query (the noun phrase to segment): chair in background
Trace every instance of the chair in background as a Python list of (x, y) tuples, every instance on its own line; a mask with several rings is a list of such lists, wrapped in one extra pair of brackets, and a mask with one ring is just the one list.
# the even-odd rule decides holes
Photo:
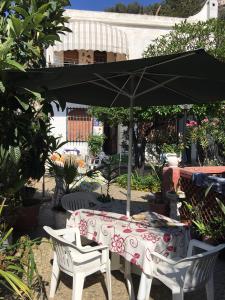
[[(156, 252), (151, 253), (153, 270), (152, 271), (152, 277), (146, 279), (146, 277), (141, 278), (141, 288), (139, 288), (139, 292), (138, 299), (144, 299), (142, 293), (145, 293), (145, 300), (149, 299), (152, 281), (153, 278), (157, 278), (169, 288), (172, 290), (172, 300), (184, 300), (184, 292), (189, 292), (201, 289), (206, 286), (207, 300), (214, 300), (214, 294), (213, 273), (216, 261), (219, 251), (225, 248), (225, 244), (214, 246), (195, 240), (190, 240), (187, 257), (182, 259), (179, 257), (173, 259), (169, 259)], [(193, 255), (196, 248), (204, 250), (202, 253)]]
[(68, 211), (73, 211), (81, 209), (93, 209), (97, 208), (100, 204), (99, 200), (98, 202), (95, 195), (95, 194), (91, 192), (75, 192), (73, 193), (67, 194), (63, 196), (61, 200), (61, 204), (64, 209)]
[(93, 157), (87, 156), (86, 160), (87, 162), (88, 169), (92, 170), (95, 169), (99, 168), (101, 166), (102, 162), (102, 160), (107, 158), (108, 157), (102, 150), (102, 153), (101, 151), (97, 157)]
[[(76, 192), (68, 194), (67, 194), (62, 197), (61, 202), (62, 207), (67, 211), (66, 218), (67, 219), (66, 223), (66, 225), (70, 217), (71, 213), (72, 212), (81, 209), (96, 209), (100, 206), (100, 202), (96, 199), (96, 195), (92, 192)], [(85, 237), (81, 237), (81, 241), (83, 246), (87, 245), (91, 243), (92, 242)]]
[(54, 230), (50, 227), (44, 225), (44, 230), (49, 234), (53, 242), (54, 252), (54, 256), (50, 289), (50, 298), (53, 298), (55, 294), (57, 285), (59, 279), (60, 271), (65, 273), (73, 278), (72, 300), (81, 300), (82, 296), (83, 286), (85, 277), (90, 275), (98, 271), (106, 272), (106, 281), (108, 293), (108, 300), (112, 300), (111, 283), (110, 263), (109, 254), (109, 250), (107, 246), (102, 245), (93, 247), (89, 246), (83, 247), (81, 245), (79, 229), (75, 228), (63, 229), (58, 230)]

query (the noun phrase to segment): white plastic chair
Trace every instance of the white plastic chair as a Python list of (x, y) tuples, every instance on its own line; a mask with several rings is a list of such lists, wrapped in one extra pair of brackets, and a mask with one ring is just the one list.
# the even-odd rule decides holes
[(98, 271), (106, 272), (106, 281), (108, 292), (108, 300), (112, 300), (111, 283), (110, 263), (109, 254), (109, 250), (107, 246), (97, 246), (93, 247), (89, 246), (83, 247), (81, 245), (79, 229), (75, 228), (63, 229), (58, 230), (54, 230), (48, 226), (44, 226), (44, 230), (49, 234), (53, 242), (54, 252), (54, 256), (50, 289), (50, 298), (53, 298), (55, 294), (57, 285), (59, 279), (60, 271), (61, 271), (74, 278), (73, 279), (72, 300), (81, 300), (82, 296), (83, 286), (85, 277)]
[[(207, 300), (214, 300), (214, 294), (213, 273), (216, 261), (219, 251), (225, 248), (225, 244), (218, 245), (217, 247), (195, 240), (190, 240), (187, 257), (182, 259), (179, 257), (173, 259), (169, 259), (155, 252), (151, 253), (153, 266), (152, 277), (148, 277), (143, 284), (142, 279), (146, 276), (142, 274), (141, 282), (142, 286), (139, 290), (138, 299), (149, 299), (152, 281), (153, 277), (158, 279), (166, 285), (172, 292), (173, 300), (184, 300), (184, 293), (194, 291), (206, 287)], [(206, 251), (199, 254), (193, 255), (194, 248), (198, 248)], [(145, 298), (143, 295), (145, 292)]]
[(99, 168), (101, 166), (102, 160), (108, 157), (103, 151), (96, 157), (94, 158), (89, 157), (88, 160), (88, 168), (92, 170), (92, 169)]
[(99, 200), (98, 202), (95, 195), (93, 194), (95, 193), (85, 192), (75, 192), (73, 193), (67, 194), (63, 196), (61, 200), (61, 204), (64, 209), (68, 211), (73, 211), (81, 209), (93, 209), (97, 208), (100, 204)]

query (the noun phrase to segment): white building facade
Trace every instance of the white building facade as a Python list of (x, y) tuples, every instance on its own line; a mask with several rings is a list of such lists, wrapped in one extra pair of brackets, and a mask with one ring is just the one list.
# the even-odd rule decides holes
[[(154, 39), (171, 31), (174, 25), (180, 23), (186, 19), (169, 17), (142, 15), (124, 14), (104, 12), (84, 11), (74, 10), (68, 9), (65, 13), (66, 16), (70, 17), (68, 26), (72, 32), (61, 36), (61, 43), (57, 42), (55, 46), (48, 49), (46, 53), (47, 61), (49, 65), (55, 65), (59, 66), (71, 64), (84, 64), (119, 61), (124, 60), (141, 58), (145, 49)], [(55, 115), (52, 122), (54, 134), (61, 137), (61, 141), (68, 141), (61, 151), (78, 151), (83, 155), (87, 155), (87, 140), (89, 135), (93, 133), (102, 133), (104, 130), (108, 137), (108, 147), (113, 153), (117, 152), (121, 152), (121, 127), (117, 130), (113, 130), (105, 128), (96, 120), (94, 120), (87, 115), (87, 106), (72, 104), (68, 103), (64, 111), (59, 111), (54, 107)], [(218, 0), (207, 0), (204, 6), (198, 14), (187, 18), (187, 22), (205, 21), (211, 18), (217, 18), (218, 14)]]

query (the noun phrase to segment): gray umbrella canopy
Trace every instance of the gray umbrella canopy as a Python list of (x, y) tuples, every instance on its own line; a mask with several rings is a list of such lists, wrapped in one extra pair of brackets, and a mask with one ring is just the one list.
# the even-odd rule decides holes
[(39, 92), (44, 91), (47, 99), (68, 102), (98, 106), (117, 107), (130, 107), (129, 146), (127, 208), (127, 215), (130, 216), (132, 148), (133, 106), (139, 106), (143, 107), (164, 105), (181, 104), (197, 104), (210, 103), (225, 100), (225, 64), (217, 60), (208, 54), (204, 50), (200, 49), (198, 50), (177, 54), (134, 60), (111, 63), (96, 64), (90, 65), (79, 65), (68, 67), (39, 69), (29, 70), (25, 73), (10, 71), (5, 72), (2, 79), (15, 87), (22, 88), (27, 88)]
[(189, 103), (206, 103), (225, 99), (225, 65), (214, 58), (201, 49), (199, 50), (177, 54), (134, 60), (110, 63), (106, 63), (89, 65), (77, 65), (68, 67), (39, 69), (29, 70), (25, 73), (12, 71), (4, 73), (4, 79), (15, 85), (38, 91), (44, 90), (47, 91), (47, 97), (51, 99), (59, 99), (69, 102), (92, 105), (105, 106), (116, 106), (130, 107), (130, 98), (134, 97), (134, 105), (144, 107), (156, 105), (184, 104)]

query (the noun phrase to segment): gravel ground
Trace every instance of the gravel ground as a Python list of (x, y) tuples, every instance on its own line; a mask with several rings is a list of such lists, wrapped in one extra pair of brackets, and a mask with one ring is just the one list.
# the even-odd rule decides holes
[[(52, 248), (47, 238), (43, 238), (41, 244), (35, 252), (36, 261), (37, 263), (39, 272), (45, 284), (47, 296), (49, 293), (49, 287), (52, 263)], [(83, 293), (83, 300), (102, 300), (107, 299), (107, 292), (104, 277), (102, 273), (97, 273), (86, 278)], [(122, 273), (118, 271), (112, 271), (112, 290), (113, 300), (127, 300), (129, 299), (125, 281)], [(225, 300), (225, 260), (218, 260), (215, 272), (215, 300)], [(61, 278), (54, 300), (71, 299), (72, 287), (72, 282), (71, 278), (62, 273)], [(149, 299), (154, 300), (171, 300), (172, 298), (170, 290), (166, 287), (155, 280), (152, 287), (151, 295)], [(185, 295), (185, 300), (203, 300), (207, 298), (204, 290), (196, 293), (189, 293)], [(137, 293), (140, 277), (134, 274), (132, 275), (136, 296)]]
[[(48, 239), (45, 235), (42, 229), (43, 225), (47, 225), (55, 227), (63, 227), (65, 223), (65, 214), (51, 209), (51, 205), (50, 202), (44, 202), (41, 207), (39, 218), (39, 226), (36, 231), (31, 233), (32, 237), (42, 236), (42, 242), (35, 250), (35, 256), (39, 272), (43, 279), (47, 295), (49, 294), (49, 287), (52, 265), (52, 248)], [(106, 286), (105, 287), (104, 275), (97, 273), (97, 274), (86, 278), (83, 293), (83, 300), (100, 300), (107, 299)], [(215, 300), (225, 300), (225, 260), (218, 260), (215, 272)], [(112, 274), (112, 292), (114, 300), (128, 300), (128, 295), (125, 281), (122, 273), (118, 271), (114, 271)], [(72, 282), (70, 278), (64, 274), (61, 274), (60, 282), (54, 300), (71, 299), (71, 294)], [(156, 281), (153, 281), (153, 283), (150, 300), (168, 300), (172, 299), (170, 290), (163, 285)], [(126, 190), (114, 185), (111, 187), (111, 194), (115, 199), (124, 200), (126, 199)], [(131, 193), (133, 201), (143, 202), (146, 206), (148, 193), (135, 191)], [(185, 296), (185, 300), (202, 300), (206, 299), (205, 290), (197, 293), (190, 293)], [(45, 182), (46, 198), (52, 195), (54, 187), (54, 181), (50, 178), (46, 178)], [(132, 274), (135, 291), (137, 293), (140, 277)], [(41, 195), (42, 184), (38, 182), (39, 194)]]

